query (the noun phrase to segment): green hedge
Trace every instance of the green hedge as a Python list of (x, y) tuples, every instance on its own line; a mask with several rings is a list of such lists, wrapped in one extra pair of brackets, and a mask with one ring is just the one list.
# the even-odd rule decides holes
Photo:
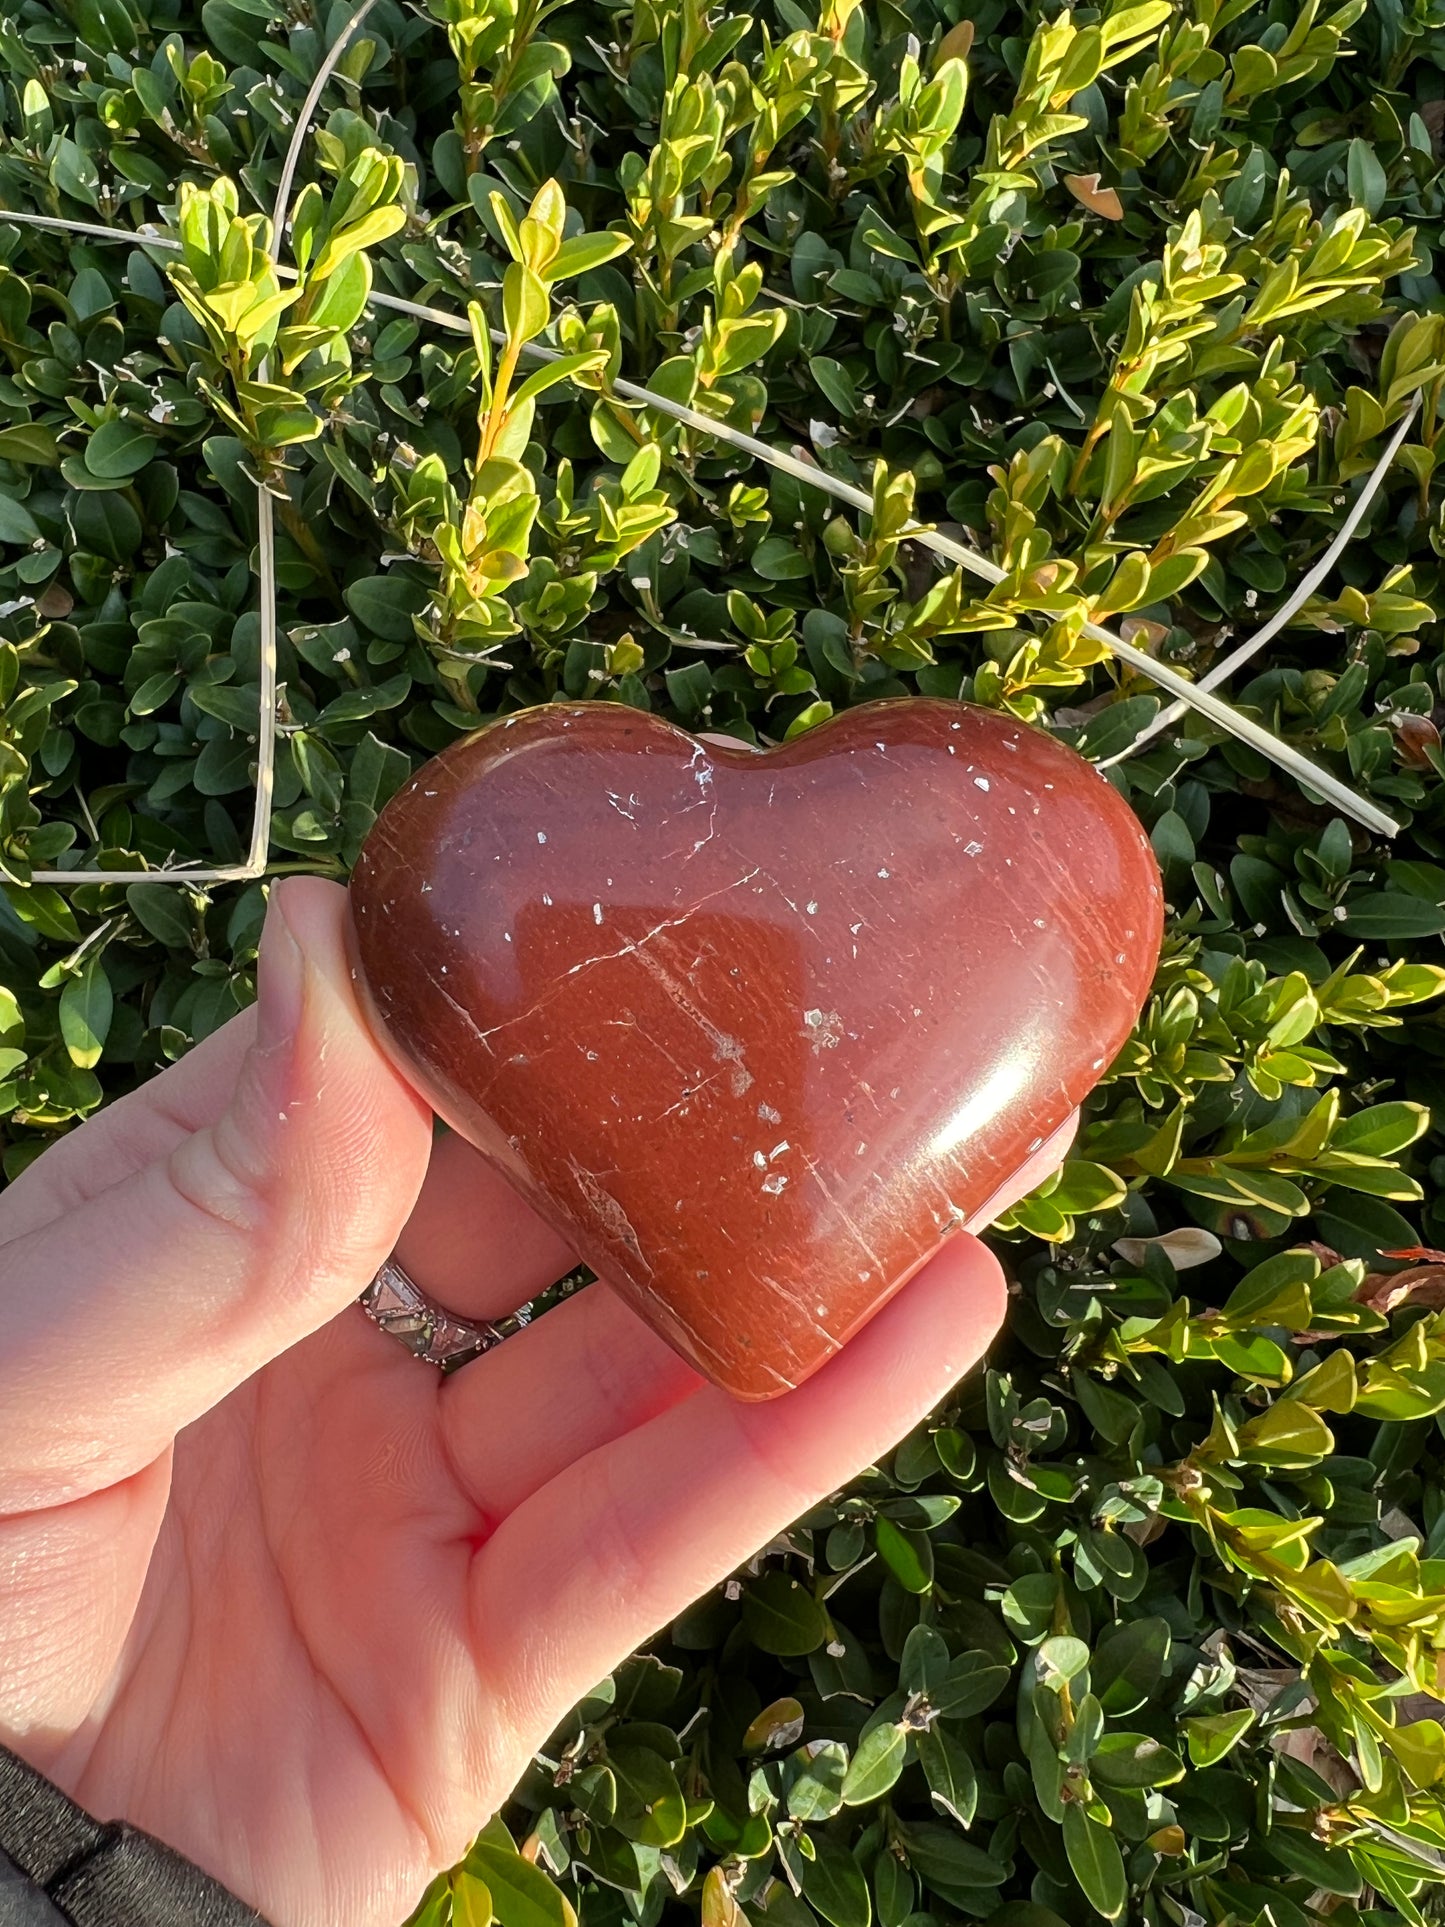
[[(423, 1914), (517, 1927), (565, 1921), (568, 1894), (589, 1927), (697, 1916), (709, 1927), (922, 1927), (921, 1916), (1043, 1927), (1133, 1916), (1159, 1927), (1417, 1923), (1439, 1915), (1445, 1870), (1441, 1649), (1445, 1647), (1445, 1264), (1429, 1113), (1439, 1100), (1445, 910), (1438, 397), (1445, 11), (1439, 0), (1150, 0), (1108, 13), (953, 0), (699, 1), (377, 0), (321, 94), (278, 278), (268, 219), (303, 96), (350, 11), (274, 0), (4, 0), (0, 201), (16, 212), (183, 236), (184, 252), (0, 222), (0, 1103), (8, 1175), (98, 1104), (176, 1057), (250, 1000), (264, 887), (28, 886), (32, 868), (241, 862), (249, 834), (260, 687), (258, 480), (274, 521), (281, 683), (270, 867), (345, 875), (378, 808), (419, 760), (498, 712), (560, 696), (616, 701), (772, 742), (863, 699), (918, 691), (1005, 707), (1102, 759), (1130, 748), (1159, 702), (1083, 634), (1092, 613), (1192, 675), (1273, 610), (1334, 534), (1398, 420), (1420, 410), (1355, 543), (1284, 634), (1233, 683), (1235, 700), (1404, 821), (1394, 843), (1358, 833), (1254, 753), (1195, 723), (1164, 733), (1111, 771), (1153, 834), (1172, 909), (1155, 999), (1090, 1110), (1074, 1161), (1000, 1230), (1014, 1313), (987, 1371), (879, 1466), (602, 1685), (527, 1774), (508, 1819), (554, 1887), (492, 1832)], [(871, 517), (617, 392), (638, 381), (870, 491)], [(1006, 567), (988, 595), (906, 538), (909, 515), (951, 526)], [(528, 393), (534, 339), (567, 358)]]

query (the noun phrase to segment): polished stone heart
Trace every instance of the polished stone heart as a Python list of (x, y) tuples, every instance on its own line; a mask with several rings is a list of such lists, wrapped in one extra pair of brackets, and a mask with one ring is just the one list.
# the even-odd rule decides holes
[(437, 1112), (494, 1160), (579, 1254), (704, 1374), (742, 1398), (768, 1397), (798, 1384), (842, 1345), (956, 1229), (973, 1222), (1086, 1095), (1122, 1044), (1148, 990), (1161, 935), (1161, 885), (1149, 845), (1127, 805), (1084, 760), (1046, 735), (990, 711), (902, 698), (858, 708), (766, 753), (705, 743), (620, 704), (554, 705), (508, 716), (430, 762), (388, 805), (366, 843), (351, 887), (362, 975), (391, 1051)]

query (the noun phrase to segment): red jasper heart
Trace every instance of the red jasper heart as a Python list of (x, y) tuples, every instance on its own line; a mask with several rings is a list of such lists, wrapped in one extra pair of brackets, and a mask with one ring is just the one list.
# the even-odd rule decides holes
[(1121, 797), (1082, 759), (1047, 735), (986, 710), (903, 698), (857, 708), (768, 753), (702, 743), (657, 718), (615, 704), (552, 705), (511, 715), (443, 753), (389, 803), (366, 843), (351, 887), (362, 975), (391, 1051), (437, 1112), (495, 1162), (583, 1259), (705, 1375), (741, 1398), (765, 1398), (797, 1385), (841, 1346), (955, 1230), (973, 1221), (1079, 1104), (1121, 1046), (1148, 990), (1161, 936), (1161, 890), (1151, 848)]

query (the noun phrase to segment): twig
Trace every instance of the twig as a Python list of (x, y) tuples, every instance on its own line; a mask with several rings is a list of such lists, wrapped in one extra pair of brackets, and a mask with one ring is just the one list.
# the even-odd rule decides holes
[[(1421, 406), (1419, 393), (1395, 430), (1332, 542), (1299, 582), (1289, 598), (1264, 625), (1213, 666), (1194, 687), (1208, 691), (1218, 686), (1285, 628), (1323, 580), (1349, 544), (1379, 490)], [(1137, 754), (1145, 744), (1178, 722), (1187, 712), (1188, 705), (1180, 699), (1154, 717), (1127, 748), (1097, 763), (1104, 770)]]

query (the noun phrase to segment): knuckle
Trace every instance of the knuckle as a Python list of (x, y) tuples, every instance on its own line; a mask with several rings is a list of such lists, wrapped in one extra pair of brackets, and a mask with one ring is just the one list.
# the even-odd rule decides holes
[(198, 1131), (172, 1150), (163, 1167), (171, 1190), (189, 1208), (223, 1232), (254, 1238), (264, 1231), (272, 1214), (266, 1172), (245, 1156), (244, 1147), (222, 1119), (221, 1125)]

